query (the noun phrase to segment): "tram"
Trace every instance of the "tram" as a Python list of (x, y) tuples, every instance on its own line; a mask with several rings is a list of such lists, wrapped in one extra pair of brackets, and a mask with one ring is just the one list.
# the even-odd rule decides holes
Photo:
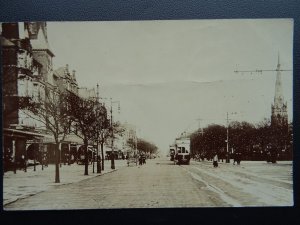
[(169, 148), (170, 161), (174, 161), (175, 153), (175, 145), (170, 145)]
[(175, 143), (175, 151), (174, 164), (179, 164), (177, 165), (185, 164), (189, 165), (190, 163), (190, 138), (186, 137), (179, 137), (181, 138), (176, 138)]

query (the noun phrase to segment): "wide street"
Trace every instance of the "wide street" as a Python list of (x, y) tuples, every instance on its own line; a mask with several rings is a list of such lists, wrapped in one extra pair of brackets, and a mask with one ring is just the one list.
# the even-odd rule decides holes
[(71, 184), (56, 186), (48, 190), (26, 198), (18, 200), (3, 207), (7, 210), (59, 209), (84, 209), (107, 208), (146, 208), (169, 207), (204, 207), (257, 206), (293, 206), (292, 162), (279, 162), (276, 164), (261, 162), (242, 161), (240, 166), (220, 162), (218, 168), (213, 168), (211, 161), (197, 162), (192, 160), (190, 165), (175, 165), (167, 158), (147, 160), (146, 165), (123, 167), (113, 172)]

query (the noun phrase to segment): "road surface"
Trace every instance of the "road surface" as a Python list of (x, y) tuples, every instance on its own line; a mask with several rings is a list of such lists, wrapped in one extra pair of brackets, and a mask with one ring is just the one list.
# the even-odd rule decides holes
[(78, 182), (71, 184), (56, 186), (51, 189), (12, 203), (5, 205), (3, 209), (10, 210), (60, 209), (129, 208), (207, 207), (272, 206), (288, 206), (293, 205), (292, 162), (285, 162), (274, 164), (269, 164), (265, 162), (242, 162), (240, 166), (224, 163), (220, 163), (218, 168), (213, 168), (212, 162), (208, 161), (200, 162), (191, 161), (191, 165), (175, 165), (168, 158), (163, 159), (147, 160), (147, 164), (140, 166), (133, 166), (121, 168), (111, 173)]

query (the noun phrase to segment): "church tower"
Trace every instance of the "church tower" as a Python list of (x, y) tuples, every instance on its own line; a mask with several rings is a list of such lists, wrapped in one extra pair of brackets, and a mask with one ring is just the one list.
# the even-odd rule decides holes
[(287, 105), (287, 103), (288, 102), (284, 101), (282, 87), (280, 63), (280, 57), (278, 53), (278, 62), (276, 72), (277, 72), (275, 88), (274, 104), (272, 104), (271, 108), (272, 112), (271, 117), (271, 126), (276, 127), (287, 127), (288, 125)]

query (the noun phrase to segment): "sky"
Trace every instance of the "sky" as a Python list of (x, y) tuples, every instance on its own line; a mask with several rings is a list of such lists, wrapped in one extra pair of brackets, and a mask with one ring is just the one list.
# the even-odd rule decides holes
[[(281, 69), (292, 70), (293, 40), (293, 21), (289, 19), (263, 19), (239, 20), (185, 20), (151, 21), (112, 21), (90, 22), (47, 22), (49, 44), (55, 55), (53, 60), (54, 70), (69, 63), (69, 68), (76, 71), (76, 77), (80, 87), (96, 88), (96, 83), (100, 85), (100, 97), (120, 101), (121, 110), (118, 115), (117, 104), (113, 104), (114, 112), (114, 119), (136, 125), (138, 136), (156, 144), (162, 152), (167, 152), (169, 146), (183, 131), (190, 132), (213, 123), (225, 125), (227, 111), (230, 120), (245, 121), (256, 123), (271, 116), (271, 105), (274, 100), (276, 72), (265, 72), (261, 74), (234, 73), (235, 70), (276, 69), (279, 52), (280, 56)], [(289, 122), (292, 121), (292, 94), (293, 82), (292, 71), (282, 72), (283, 96), (288, 105)]]

